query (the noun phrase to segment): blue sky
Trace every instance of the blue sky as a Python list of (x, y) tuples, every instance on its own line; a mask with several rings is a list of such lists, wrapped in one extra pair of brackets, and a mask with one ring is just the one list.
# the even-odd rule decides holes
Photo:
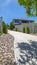
[(18, 4), (18, 0), (0, 0), (0, 16), (2, 16), (4, 21), (7, 23), (9, 23), (15, 18), (19, 18), (24, 19), (33, 20), (37, 21), (37, 17), (27, 17), (26, 13), (26, 9), (25, 9), (21, 6)]

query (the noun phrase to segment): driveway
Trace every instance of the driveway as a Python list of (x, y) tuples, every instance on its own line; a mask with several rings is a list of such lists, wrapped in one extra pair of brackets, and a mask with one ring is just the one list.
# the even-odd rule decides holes
[(12, 31), (8, 30), (8, 33), (12, 35), (13, 37), (14, 35), (14, 49), (15, 57), (17, 65), (37, 65), (37, 36), (24, 33)]

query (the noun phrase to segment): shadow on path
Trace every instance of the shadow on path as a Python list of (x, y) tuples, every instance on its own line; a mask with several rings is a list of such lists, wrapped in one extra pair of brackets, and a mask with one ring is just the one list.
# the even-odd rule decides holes
[[(37, 65), (37, 42), (34, 41), (29, 41), (29, 43), (24, 43), (23, 41), (22, 43), (18, 43), (18, 47), (16, 47), (20, 49), (20, 52), (21, 54), (20, 54), (20, 57), (21, 59), (18, 60), (20, 64), (24, 65), (23, 64), (26, 65), (27, 62), (29, 65)], [(30, 44), (29, 44), (30, 43)]]

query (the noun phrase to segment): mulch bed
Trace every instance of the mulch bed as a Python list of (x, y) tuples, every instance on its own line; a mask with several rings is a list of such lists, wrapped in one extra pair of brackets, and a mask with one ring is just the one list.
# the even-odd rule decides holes
[(9, 34), (2, 34), (4, 35), (0, 36), (0, 65), (16, 65), (15, 61), (14, 52), (14, 46), (13, 41), (14, 43), (14, 37)]

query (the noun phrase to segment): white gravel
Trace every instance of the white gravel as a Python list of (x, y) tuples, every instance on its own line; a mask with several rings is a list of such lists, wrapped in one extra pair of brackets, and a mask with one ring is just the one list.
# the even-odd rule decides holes
[(0, 65), (15, 65), (15, 61), (14, 50), (14, 43), (13, 45), (14, 41), (14, 37), (9, 34), (3, 34), (2, 36), (1, 34), (0, 41)]
[(14, 47), (15, 57), (17, 65), (37, 65), (37, 36), (24, 33), (12, 31), (8, 30), (8, 33), (12, 35), (13, 37), (14, 35)]

